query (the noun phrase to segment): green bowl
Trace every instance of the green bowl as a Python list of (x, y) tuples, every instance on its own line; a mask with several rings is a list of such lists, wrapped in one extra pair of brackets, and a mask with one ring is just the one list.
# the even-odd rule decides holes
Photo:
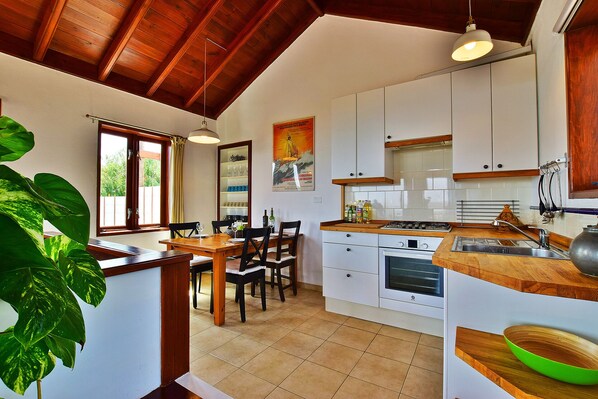
[(560, 381), (580, 385), (593, 385), (598, 384), (598, 345), (575, 335), (567, 332), (550, 328), (537, 326), (522, 325), (507, 328), (504, 332), (505, 341), (512, 352), (521, 362), (539, 373)]

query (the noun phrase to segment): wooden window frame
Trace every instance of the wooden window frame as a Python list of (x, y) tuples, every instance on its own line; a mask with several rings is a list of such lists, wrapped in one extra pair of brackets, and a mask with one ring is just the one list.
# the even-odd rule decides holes
[[(104, 122), (100, 122), (98, 128), (97, 178), (96, 211), (96, 236), (103, 236), (138, 233), (167, 230), (169, 222), (169, 192), (170, 138), (166, 136)], [(134, 217), (127, 221), (125, 226), (105, 227), (100, 227), (100, 205), (101, 183), (101, 138), (103, 133), (119, 136), (127, 138), (128, 148), (133, 154), (127, 162), (127, 186), (126, 207), (138, 210), (138, 186), (139, 174), (137, 156), (139, 149), (139, 142), (144, 141), (156, 143), (161, 145), (161, 171), (160, 194), (160, 220), (159, 224), (143, 225), (138, 225), (138, 218)]]

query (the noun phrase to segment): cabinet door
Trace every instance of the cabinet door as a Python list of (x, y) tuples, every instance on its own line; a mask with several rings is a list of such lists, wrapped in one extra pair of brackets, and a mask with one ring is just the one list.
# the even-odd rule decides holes
[(361, 178), (387, 176), (385, 168), (384, 125), (384, 88), (373, 90), (357, 94), (357, 177)]
[(332, 100), (331, 131), (331, 164), (332, 179), (354, 178), (356, 174), (356, 94), (345, 96)]
[(323, 295), (329, 297), (375, 307), (379, 307), (378, 275), (361, 272), (323, 267)]
[(452, 73), (452, 95), (453, 143), (453, 173), (492, 171), (492, 115), (490, 65), (483, 65), (476, 67), (458, 71)]
[(532, 55), (491, 63), (492, 93), (493, 158), (493, 164), (494, 170), (515, 170), (538, 169), (537, 103), (536, 90), (535, 55)]
[(217, 214), (218, 220), (242, 220), (251, 226), (251, 169), (252, 141), (245, 141), (218, 146), (218, 210)]
[(387, 87), (385, 91), (385, 129), (386, 141), (396, 141), (444, 135), (451, 134), (451, 82), (450, 74), (444, 74)]
[(324, 267), (338, 268), (369, 273), (374, 274), (378, 274), (378, 248), (356, 245), (347, 245), (331, 243), (323, 243), (323, 258), (322, 262)]

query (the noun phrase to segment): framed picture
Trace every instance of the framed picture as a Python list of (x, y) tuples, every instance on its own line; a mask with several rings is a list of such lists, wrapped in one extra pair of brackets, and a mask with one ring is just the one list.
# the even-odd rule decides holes
[(315, 117), (309, 117), (307, 118), (297, 119), (273, 124), (273, 143), (272, 186), (272, 191), (314, 191), (314, 123)]

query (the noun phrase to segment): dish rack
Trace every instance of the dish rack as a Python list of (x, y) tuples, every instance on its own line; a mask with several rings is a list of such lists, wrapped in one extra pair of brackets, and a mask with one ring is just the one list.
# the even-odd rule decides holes
[(462, 226), (466, 223), (490, 223), (500, 215), (505, 205), (509, 205), (515, 216), (519, 217), (520, 213), (520, 205), (519, 200), (510, 199), (508, 200), (457, 200), (456, 206), (457, 220)]

